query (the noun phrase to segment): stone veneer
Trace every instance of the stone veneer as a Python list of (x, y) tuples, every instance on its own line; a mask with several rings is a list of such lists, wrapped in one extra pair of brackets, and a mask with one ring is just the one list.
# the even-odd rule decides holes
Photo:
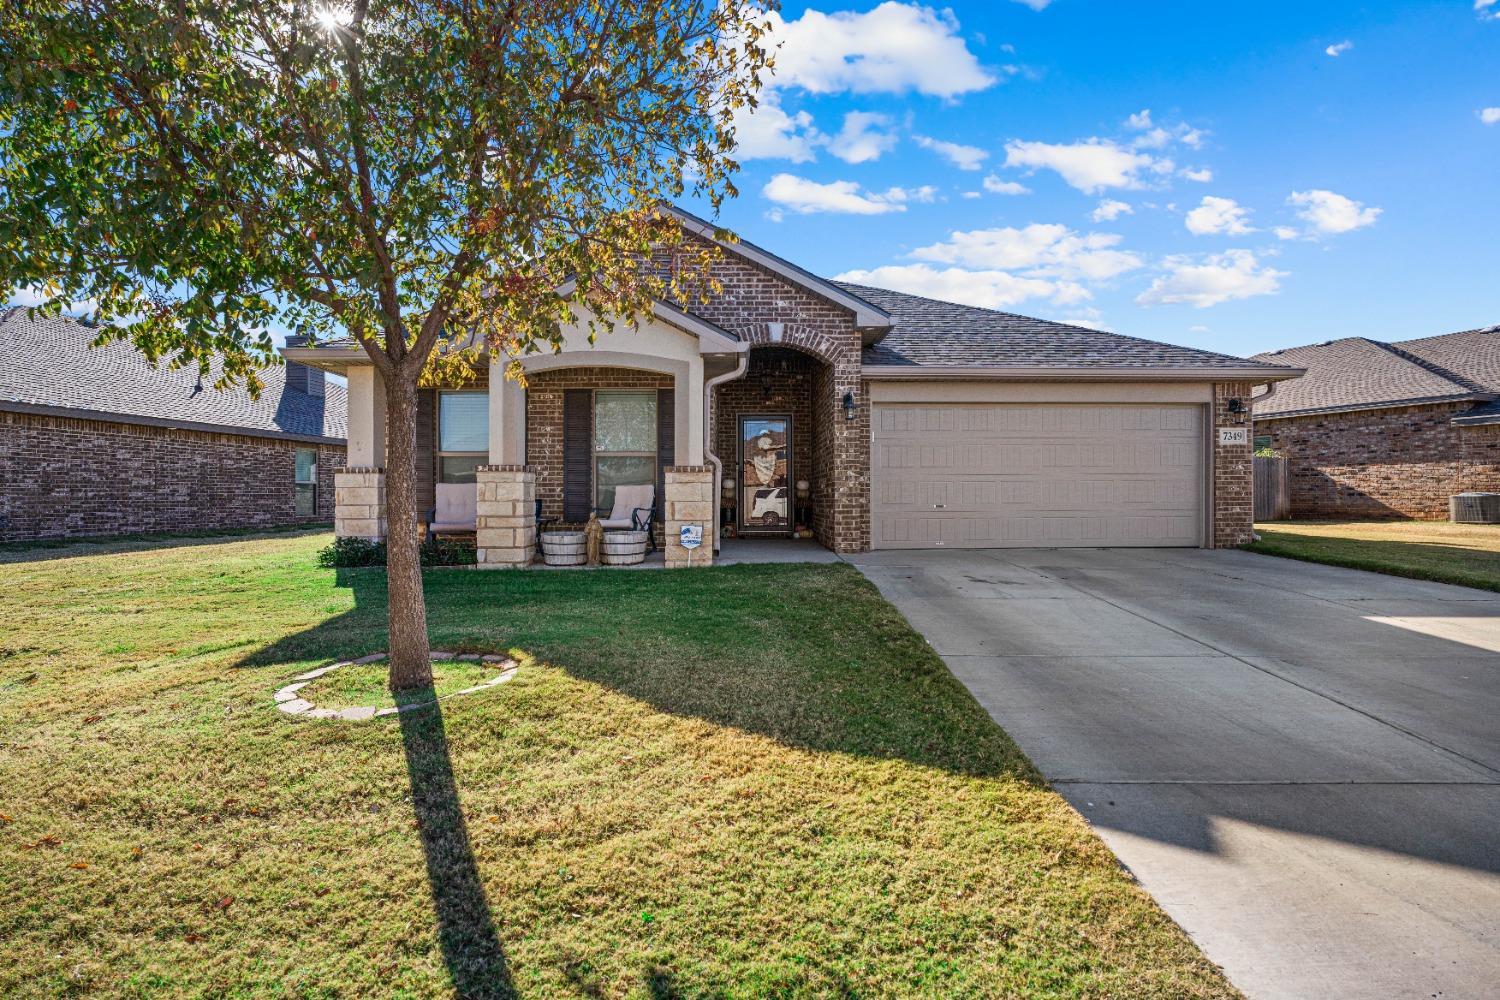
[(485, 465), (477, 467), (476, 528), (477, 565), (482, 569), (523, 567), (530, 564), (535, 554), (537, 541), (535, 516), (536, 474), (526, 465)]
[(1448, 496), (1462, 491), (1500, 491), (1500, 425), (1455, 426), (1451, 418), (1473, 407), (1473, 403), (1464, 402), (1285, 417), (1258, 417), (1255, 434), (1270, 438), (1272, 447), (1287, 456), (1291, 482), (1291, 515), (1295, 517), (1447, 519), (1449, 512)]
[(335, 470), (335, 536), (340, 537), (354, 537), (372, 540), (385, 539), (387, 529), (384, 469), (374, 467), (352, 467)]
[[(702, 567), (713, 565), (712, 543), (716, 508), (713, 496), (713, 468), (706, 466), (672, 466), (665, 469), (665, 560), (667, 568)], [(686, 524), (699, 524), (703, 529), (703, 544), (695, 550), (685, 549), (680, 542), (681, 527)]]
[[(0, 542), (128, 534), (256, 528), (332, 522), (334, 515), (334, 473), (345, 461), (344, 445), (115, 421), (0, 411)], [(295, 449), (318, 449), (317, 509), (312, 516), (298, 516), (295, 505)]]
[[(1227, 382), (1214, 384), (1212, 415), (1212, 426), (1207, 429), (1212, 447), (1212, 548), (1233, 548), (1253, 541), (1253, 428), (1249, 414), (1252, 383)], [(1242, 427), (1248, 432), (1245, 444), (1220, 444), (1218, 429)], [(1238, 398), (1242, 401), (1246, 411), (1236, 414), (1229, 411), (1229, 400)]]

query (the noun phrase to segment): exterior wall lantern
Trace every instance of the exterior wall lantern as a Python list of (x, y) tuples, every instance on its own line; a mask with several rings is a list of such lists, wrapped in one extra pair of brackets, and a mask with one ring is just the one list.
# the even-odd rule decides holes
[(1246, 406), (1242, 398), (1235, 397), (1227, 400), (1226, 408), (1228, 412), (1234, 416), (1236, 423), (1245, 423)]
[(846, 392), (843, 396), (842, 403), (845, 419), (852, 422), (856, 416), (856, 411), (855, 398), (853, 392)]

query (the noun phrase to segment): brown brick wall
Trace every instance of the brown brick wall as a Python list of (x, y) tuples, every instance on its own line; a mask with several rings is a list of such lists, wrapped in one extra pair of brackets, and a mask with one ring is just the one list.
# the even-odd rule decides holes
[[(1215, 383), (1212, 426), (1207, 429), (1212, 450), (1213, 502), (1212, 547), (1229, 548), (1246, 544), (1253, 539), (1253, 429), (1249, 412), (1251, 383)], [(1248, 431), (1246, 444), (1226, 445), (1219, 442), (1218, 428), (1244, 427)], [(1230, 399), (1240, 399), (1247, 411), (1236, 415), (1228, 409)]]
[[(304, 445), (285, 440), (58, 417), (0, 412), (0, 541), (325, 523), (333, 520), (333, 471), (345, 461), (344, 446)], [(311, 520), (295, 514), (294, 451), (298, 446), (319, 448), (318, 512)]]
[(1446, 519), (1450, 494), (1471, 490), (1500, 491), (1500, 426), (1458, 427), (1450, 419), (1473, 404), (1458, 403), (1257, 420), (1256, 435), (1271, 438), (1273, 447), (1287, 455), (1291, 476), (1291, 501), (1293, 517), (1321, 517)]

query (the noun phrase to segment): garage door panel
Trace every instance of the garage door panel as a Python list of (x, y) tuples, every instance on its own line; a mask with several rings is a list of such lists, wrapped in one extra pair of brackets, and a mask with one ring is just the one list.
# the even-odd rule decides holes
[(1196, 545), (1201, 543), (1204, 457), (1202, 407), (1191, 405), (979, 404), (942, 406), (879, 403), (874, 411), (872, 508), (875, 546), (883, 548), (943, 546), (996, 547), (1011, 546)]

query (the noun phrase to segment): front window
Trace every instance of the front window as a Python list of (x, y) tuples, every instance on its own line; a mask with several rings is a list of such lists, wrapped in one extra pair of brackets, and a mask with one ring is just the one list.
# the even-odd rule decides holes
[(607, 513), (613, 509), (615, 491), (618, 486), (655, 484), (657, 477), (657, 395), (655, 391), (598, 391), (595, 398), (594, 456), (595, 505)]
[(489, 451), (489, 408), (487, 392), (440, 392), (438, 411), (438, 481), (444, 483), (476, 483), (476, 467), (487, 464)]
[(294, 490), (295, 494), (295, 511), (298, 516), (309, 517), (317, 514), (317, 448), (296, 448), (295, 454)]

